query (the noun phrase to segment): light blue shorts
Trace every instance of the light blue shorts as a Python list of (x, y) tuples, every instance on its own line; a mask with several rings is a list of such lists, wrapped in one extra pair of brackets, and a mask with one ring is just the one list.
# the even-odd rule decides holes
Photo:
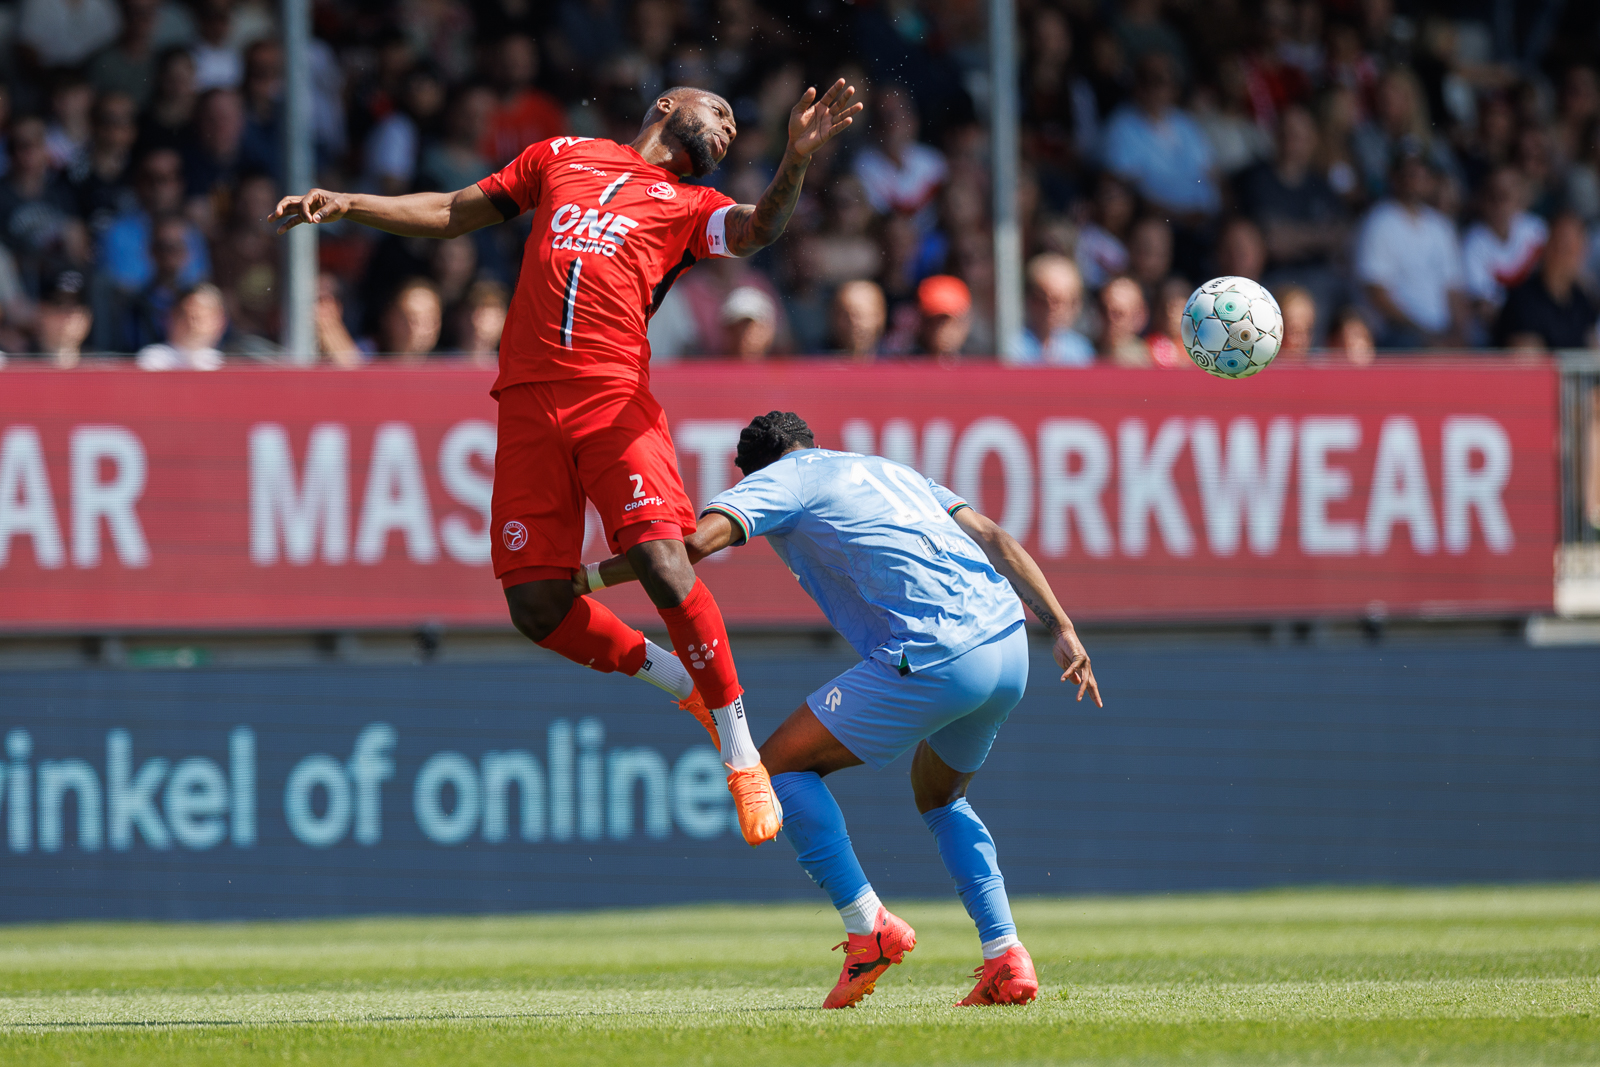
[(808, 705), (829, 732), (867, 765), (879, 770), (925, 738), (945, 764), (964, 773), (977, 771), (985, 760), (998, 731), (1025, 691), (1028, 672), (1028, 643), (1024, 624), (1019, 621), (997, 636), (942, 665), (903, 675), (885, 660), (867, 659), (823, 685), (808, 697)]

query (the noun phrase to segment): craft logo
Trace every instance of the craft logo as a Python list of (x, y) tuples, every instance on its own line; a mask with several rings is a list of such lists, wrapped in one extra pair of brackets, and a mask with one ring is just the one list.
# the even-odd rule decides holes
[(649, 196), (663, 200), (671, 200), (675, 198), (676, 194), (675, 188), (669, 183), (665, 182), (658, 182), (649, 187), (646, 191)]
[(517, 521), (511, 521), (506, 523), (503, 529), (503, 537), (506, 547), (511, 551), (516, 551), (524, 547), (528, 539), (528, 532), (525, 526)]

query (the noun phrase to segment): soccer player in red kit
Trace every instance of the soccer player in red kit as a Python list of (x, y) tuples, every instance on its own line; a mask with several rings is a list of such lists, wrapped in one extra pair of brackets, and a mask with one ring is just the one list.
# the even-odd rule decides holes
[[(512, 621), (529, 639), (586, 667), (643, 678), (672, 694), (703, 723), (721, 748), (743, 835), (752, 846), (773, 838), (782, 827), (782, 812), (748, 730), (726, 628), (716, 603), (689, 563), (682, 538), (696, 528), (696, 515), (679, 477), (665, 415), (649, 391), (647, 321), (681, 273), (708, 256), (746, 256), (777, 240), (793, 212), (810, 156), (850, 124), (863, 105), (850, 102), (856, 91), (841, 79), (820, 96), (809, 88), (791, 113), (783, 163), (757, 205), (739, 205), (712, 189), (680, 182), (712, 172), (738, 133), (729, 103), (710, 91), (671, 88), (658, 97), (630, 146), (598, 138), (560, 137), (531, 145), (501, 171), (459, 191), (389, 197), (315, 190), (282, 199), (272, 217), (282, 234), (294, 225), (347, 219), (399, 235), (450, 238), (533, 211), (533, 224), (500, 347), (499, 375), (492, 390), (500, 409), (490, 530), (495, 571), (505, 590)], [(573, 575), (580, 570), (586, 498), (597, 506), (612, 550), (626, 556), (667, 626), (676, 660), (591, 597), (574, 597)]]

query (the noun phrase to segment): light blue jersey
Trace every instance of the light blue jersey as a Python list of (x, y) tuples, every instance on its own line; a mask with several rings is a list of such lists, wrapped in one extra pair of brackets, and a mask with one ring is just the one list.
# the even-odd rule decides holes
[(1011, 585), (994, 570), (980, 548), (950, 517), (967, 502), (903, 465), (878, 457), (815, 448), (792, 452), (747, 477), (705, 507), (731, 520), (745, 539), (764, 536), (830, 622), (864, 659), (875, 659), (916, 671), (939, 666), (1002, 634), (1023, 620), (1021, 605)]

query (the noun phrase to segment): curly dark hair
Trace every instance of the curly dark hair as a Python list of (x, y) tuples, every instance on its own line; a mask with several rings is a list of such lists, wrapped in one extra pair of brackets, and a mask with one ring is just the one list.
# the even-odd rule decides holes
[(806, 448), (815, 447), (814, 435), (805, 421), (793, 412), (772, 411), (766, 415), (755, 417), (740, 435), (735, 462), (742, 473), (747, 476), (768, 466), (797, 445)]

